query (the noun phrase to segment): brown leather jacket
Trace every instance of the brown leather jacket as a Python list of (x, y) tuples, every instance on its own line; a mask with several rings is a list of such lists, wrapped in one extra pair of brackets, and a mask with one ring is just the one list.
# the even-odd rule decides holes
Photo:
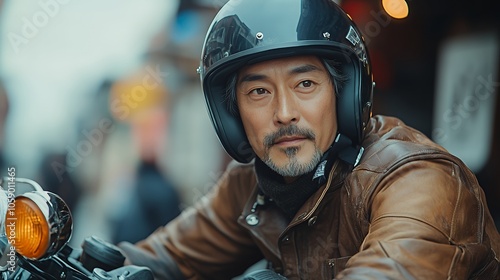
[[(342, 163), (335, 164), (326, 183), (304, 204), (290, 224), (273, 204), (260, 206), (253, 212), (252, 208), (256, 200), (257, 183), (252, 164), (244, 165), (232, 164), (211, 192), (194, 207), (187, 210), (171, 223), (155, 232), (147, 239), (135, 245), (120, 243), (130, 263), (149, 266), (155, 271), (157, 279), (229, 279), (260, 259), (267, 258), (275, 270), (292, 279), (499, 279), (500, 237), (488, 210), (483, 192), (474, 176), (459, 159), (451, 155), (417, 131), (404, 125), (399, 119), (378, 116), (371, 119), (364, 143), (365, 151), (360, 162), (352, 172), (345, 172)], [(248, 224), (245, 217), (253, 213), (257, 217)]]

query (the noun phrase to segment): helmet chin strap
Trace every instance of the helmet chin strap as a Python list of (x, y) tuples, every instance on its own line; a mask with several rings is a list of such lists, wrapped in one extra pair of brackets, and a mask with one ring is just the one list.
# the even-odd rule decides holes
[(319, 164), (317, 165), (315, 173), (313, 177), (313, 181), (317, 181), (321, 184), (327, 181), (327, 175), (334, 163), (337, 158), (341, 160), (354, 167), (358, 164), (361, 157), (364, 151), (364, 148), (360, 146), (352, 146), (352, 140), (346, 136), (338, 132), (333, 144), (329, 147), (322, 157)]
[(362, 155), (363, 155), (364, 149), (362, 146), (354, 146), (352, 145), (352, 141), (347, 137), (341, 134), (339, 134), (341, 139), (347, 143), (343, 145), (345, 146), (340, 150), (338, 155), (339, 159), (340, 159), (354, 167), (357, 166), (360, 160)]

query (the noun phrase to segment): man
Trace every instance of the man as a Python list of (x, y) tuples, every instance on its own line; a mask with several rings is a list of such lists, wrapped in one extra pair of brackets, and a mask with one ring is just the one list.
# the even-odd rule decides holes
[(418, 132), (394, 118), (371, 115), (373, 85), (369, 57), (359, 31), (347, 15), (330, 0), (231, 0), (219, 12), (208, 31), (199, 70), (210, 115), (219, 138), (228, 153), (241, 164), (232, 163), (213, 190), (194, 207), (138, 244), (120, 244), (130, 263), (152, 267), (158, 279), (230, 279), (261, 259), (266, 259), (269, 268), (291, 279), (499, 279), (500, 238), (487, 207), (483, 193), (474, 176), (462, 162)]

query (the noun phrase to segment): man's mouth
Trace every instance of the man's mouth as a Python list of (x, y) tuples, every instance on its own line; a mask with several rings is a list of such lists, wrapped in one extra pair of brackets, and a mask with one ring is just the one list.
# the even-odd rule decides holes
[(286, 137), (282, 137), (275, 140), (273, 144), (281, 147), (285, 147), (296, 146), (303, 142), (303, 141), (308, 139), (307, 137), (303, 136), (284, 136)]
[(306, 140), (310, 140), (314, 141), (315, 135), (312, 130), (300, 128), (295, 125), (291, 125), (286, 127), (282, 127), (275, 132), (268, 135), (264, 137), (264, 146), (269, 148), (276, 145), (276, 146), (285, 148), (290, 147), (295, 147), (301, 144)]

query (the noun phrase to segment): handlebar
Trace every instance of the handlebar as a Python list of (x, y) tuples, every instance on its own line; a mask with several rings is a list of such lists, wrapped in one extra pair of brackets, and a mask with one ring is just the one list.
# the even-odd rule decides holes
[[(149, 268), (131, 265), (123, 266), (124, 257), (118, 248), (111, 244), (92, 236), (85, 239), (81, 249), (73, 249), (67, 244), (67, 240), (56, 250), (38, 259), (27, 258), (14, 250), (11, 246), (3, 228), (5, 220), (0, 219), (0, 280), (56, 280), (60, 279), (77, 280), (154, 280), (153, 273)], [(54, 213), (67, 212), (67, 224), (71, 223), (70, 213), (63, 200), (55, 195), (45, 192), (41, 186), (33, 180), (21, 178), (14, 178), (15, 183), (21, 183), (24, 187), (8, 189), (2, 188), (3, 183), (7, 182), (7, 179), (0, 177), (0, 214), (4, 219), (8, 210), (1, 207), (13, 202), (13, 198), (21, 195), (30, 198), (30, 192), (43, 193), (51, 200), (46, 201), (50, 207), (60, 207), (51, 209)], [(286, 280), (286, 278), (269, 269), (264, 269), (252, 272), (244, 276), (243, 280)]]
[[(41, 260), (30, 260), (16, 254), (17, 262), (8, 264), (0, 268), (1, 280), (54, 280), (59, 279), (82, 280), (153, 280), (153, 275), (150, 269), (133, 265), (127, 266), (122, 266), (108, 270), (104, 270), (105, 264), (94, 260), (91, 262), (82, 259), (83, 250), (78, 249), (74, 249), (66, 245), (59, 253), (47, 259)], [(106, 247), (111, 244), (103, 243)], [(0, 243), (6, 243), (0, 239)]]
[(244, 276), (243, 280), (286, 280), (287, 278), (271, 270), (267, 269), (261, 269), (250, 273)]

